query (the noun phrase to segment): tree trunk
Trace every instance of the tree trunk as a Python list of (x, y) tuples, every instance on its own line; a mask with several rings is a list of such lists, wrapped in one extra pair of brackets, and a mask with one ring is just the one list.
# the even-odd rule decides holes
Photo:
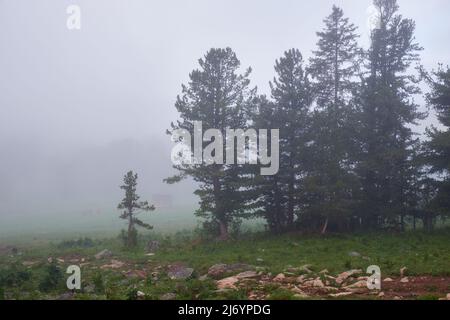
[(219, 221), (220, 232), (219, 239), (221, 241), (227, 241), (229, 238), (228, 228), (228, 224), (227, 223), (223, 221)]
[(294, 228), (294, 183), (292, 180), (289, 182), (288, 191), (288, 197), (287, 224), (286, 226), (288, 230), (293, 230)]
[(129, 220), (128, 231), (127, 240), (127, 244), (129, 248), (133, 247), (134, 243), (133, 242), (132, 236), (133, 228), (133, 224), (132, 215), (133, 214), (129, 213)]
[(219, 179), (216, 177), (213, 178), (214, 197), (216, 209), (215, 210), (215, 216), (219, 223), (219, 229), (220, 233), (219, 236), (219, 240), (224, 241), (228, 240), (229, 236), (228, 229), (228, 222), (226, 221), (225, 214), (222, 202), (221, 195), (221, 187)]
[(326, 233), (328, 225), (329, 220), (327, 217), (326, 220), (322, 229), (321, 234), (324, 235)]

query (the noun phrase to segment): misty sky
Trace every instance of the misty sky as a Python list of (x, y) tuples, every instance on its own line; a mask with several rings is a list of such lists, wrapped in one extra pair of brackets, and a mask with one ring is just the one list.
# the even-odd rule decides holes
[[(368, 45), (367, 9), (371, 0), (315, 0), (166, 0), (162, 1), (136, 0), (0, 0), (0, 215), (52, 213), (71, 213), (100, 210), (112, 210), (121, 198), (120, 184), (123, 175), (129, 168), (140, 172), (142, 197), (150, 199), (155, 194), (171, 194), (177, 204), (191, 204), (197, 202), (191, 195), (193, 188), (189, 182), (176, 186), (165, 185), (161, 180), (171, 174), (170, 139), (164, 132), (177, 115), (173, 105), (182, 83), (187, 83), (189, 71), (197, 67), (197, 60), (211, 47), (233, 47), (244, 67), (252, 66), (252, 84), (259, 87), (259, 93), (268, 93), (268, 81), (274, 77), (273, 63), (288, 48), (299, 48), (307, 59), (317, 42), (315, 32), (321, 30), (323, 18), (329, 14), (333, 3), (341, 6), (352, 21), (360, 27), (361, 44)], [(417, 21), (416, 39), (425, 49), (422, 53), (422, 62), (427, 69), (435, 68), (439, 62), (450, 64), (449, 20), (450, 0), (399, 0), (402, 14)], [(71, 3), (81, 6), (82, 28), (78, 32), (66, 29), (66, 9)]]

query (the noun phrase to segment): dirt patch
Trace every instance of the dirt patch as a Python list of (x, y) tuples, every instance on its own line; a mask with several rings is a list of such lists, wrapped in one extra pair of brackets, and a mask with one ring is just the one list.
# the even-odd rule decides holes
[(402, 282), (400, 278), (390, 282), (382, 282), (382, 290), (385, 294), (383, 299), (394, 299), (395, 297), (399, 297), (403, 299), (415, 299), (428, 296), (430, 297), (434, 296), (444, 298), (450, 291), (450, 277), (441, 277), (421, 276), (416, 277), (407, 277), (408, 282)]

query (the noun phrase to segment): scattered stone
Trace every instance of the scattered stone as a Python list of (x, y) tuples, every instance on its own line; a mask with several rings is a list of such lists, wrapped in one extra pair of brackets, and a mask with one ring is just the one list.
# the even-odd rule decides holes
[(262, 263), (260, 262), (264, 262), (265, 261), (261, 258), (257, 258), (256, 261)]
[(398, 296), (396, 296), (395, 295), (394, 300), (402, 300), (402, 298)]
[(199, 281), (204, 281), (208, 280), (208, 275), (206, 274), (204, 275), (203, 275), (199, 277)]
[(241, 279), (254, 278), (258, 276), (258, 273), (254, 271), (244, 271), (246, 272), (242, 272), (235, 276), (239, 279)]
[(334, 287), (328, 286), (326, 286), (321, 289), (327, 292), (334, 292), (339, 291), (339, 289)]
[(450, 300), (450, 294), (449, 292), (446, 296), (447, 300)]
[(295, 294), (293, 297), (296, 299), (306, 299), (310, 297), (306, 294)]
[(228, 289), (236, 289), (236, 283), (240, 280), (236, 277), (230, 277), (217, 281), (217, 287), (219, 290)]
[(154, 253), (149, 253), (145, 254), (145, 256), (153, 256), (156, 254)]
[(391, 282), (395, 281), (391, 278), (387, 278), (382, 281), (384, 282)]
[(210, 267), (208, 271), (208, 276), (212, 277), (213, 278), (219, 278), (227, 274), (248, 271), (255, 269), (251, 266), (246, 264), (236, 263), (238, 264), (233, 264), (229, 265), (225, 264), (216, 264)]
[(404, 278), (406, 271), (407, 271), (407, 267), (402, 267), (400, 270), (400, 278)]
[(282, 273), (279, 274), (272, 280), (276, 282), (280, 282), (282, 281), (286, 278), (284, 274)]
[(58, 300), (73, 300), (73, 298), (74, 294), (71, 292), (66, 292), (68, 293), (64, 293), (60, 295), (57, 299)]
[(137, 294), (138, 300), (140, 298), (144, 298), (145, 297), (145, 293), (141, 291), (137, 291), (136, 296)]
[(176, 298), (176, 294), (172, 293), (167, 293), (163, 295), (160, 298), (160, 300), (175, 300)]
[(367, 288), (367, 281), (362, 280), (347, 286), (346, 285), (345, 289), (353, 290), (351, 289), (360, 289)]
[(318, 278), (314, 280), (310, 280), (303, 283), (303, 286), (307, 287), (324, 288), (325, 286), (321, 279)]
[(359, 269), (357, 270), (352, 270), (344, 272), (338, 275), (337, 279), (336, 277), (336, 282), (337, 284), (341, 284), (350, 277), (354, 275), (361, 274), (362, 272), (363, 271)]
[(384, 292), (380, 292), (378, 295), (378, 297), (384, 297), (385, 295), (385, 293)]
[(111, 263), (106, 265), (101, 266), (100, 268), (103, 269), (117, 269), (122, 268), (125, 264), (125, 263), (118, 260), (111, 260)]
[(111, 251), (107, 249), (105, 249), (95, 255), (95, 257), (97, 260), (109, 258), (113, 255)]
[(328, 274), (329, 273), (328, 269), (325, 269), (321, 271), (320, 270), (319, 274)]
[(332, 297), (336, 298), (348, 296), (354, 294), (351, 292), (342, 292), (340, 293), (330, 294), (330, 297)]
[(184, 280), (191, 277), (194, 271), (194, 269), (193, 268), (189, 268), (181, 265), (170, 265), (168, 271), (168, 275), (171, 280)]
[(39, 262), (35, 261), (25, 261), (21, 264), (26, 267), (31, 267), (37, 264)]
[(65, 262), (65, 260), (61, 258), (58, 258), (56, 259), (59, 264), (64, 264)]
[(125, 276), (128, 278), (141, 279), (146, 279), (147, 277), (147, 273), (145, 271), (141, 270), (131, 270), (127, 272), (125, 272)]
[(158, 251), (160, 247), (160, 242), (158, 241), (152, 240), (154, 241), (150, 241), (147, 243), (146, 250), (147, 253), (154, 253)]
[(53, 264), (53, 258), (52, 257), (48, 257), (47, 260), (47, 262), (51, 264), (52, 262)]
[(208, 271), (208, 275), (212, 277), (216, 277), (221, 275), (225, 273), (226, 273), (227, 269), (228, 266), (225, 264), (216, 264), (212, 266), (211, 266)]
[(305, 294), (304, 291), (303, 291), (299, 288), (296, 286), (295, 286), (291, 289), (294, 293), (298, 294), (302, 294), (301, 295)]
[(302, 265), (304, 266), (300, 267), (300, 271), (303, 271), (307, 273), (311, 273), (313, 272), (310, 268), (313, 266), (309, 264), (306, 265)]
[(409, 281), (410, 280), (406, 277), (403, 278), (399, 281), (402, 283), (408, 283)]
[(299, 288), (295, 286), (291, 290), (294, 294), (295, 292), (294, 298), (299, 299), (304, 299), (309, 298), (309, 295), (307, 294)]
[(351, 257), (361, 257), (361, 254), (355, 251), (351, 251), (353, 252), (349, 252), (348, 255)]
[(299, 276), (296, 280), (296, 282), (301, 284), (305, 282), (306, 278), (306, 276), (304, 275)]

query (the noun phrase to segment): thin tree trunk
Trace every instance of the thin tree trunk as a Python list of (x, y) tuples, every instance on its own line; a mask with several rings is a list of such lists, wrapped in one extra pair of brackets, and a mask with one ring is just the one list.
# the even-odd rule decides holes
[(324, 235), (326, 233), (328, 225), (329, 220), (330, 219), (326, 218), (324, 225), (322, 229), (321, 234)]
[(229, 236), (228, 229), (228, 224), (225, 218), (225, 213), (222, 204), (222, 200), (220, 196), (221, 190), (220, 182), (218, 178), (214, 176), (213, 181), (214, 194), (216, 210), (215, 215), (219, 223), (219, 240), (223, 241), (228, 240)]
[(133, 239), (132, 238), (133, 225), (132, 214), (130, 210), (129, 213), (129, 219), (128, 232), (127, 241), (128, 247), (132, 247), (134, 244), (132, 243)]

